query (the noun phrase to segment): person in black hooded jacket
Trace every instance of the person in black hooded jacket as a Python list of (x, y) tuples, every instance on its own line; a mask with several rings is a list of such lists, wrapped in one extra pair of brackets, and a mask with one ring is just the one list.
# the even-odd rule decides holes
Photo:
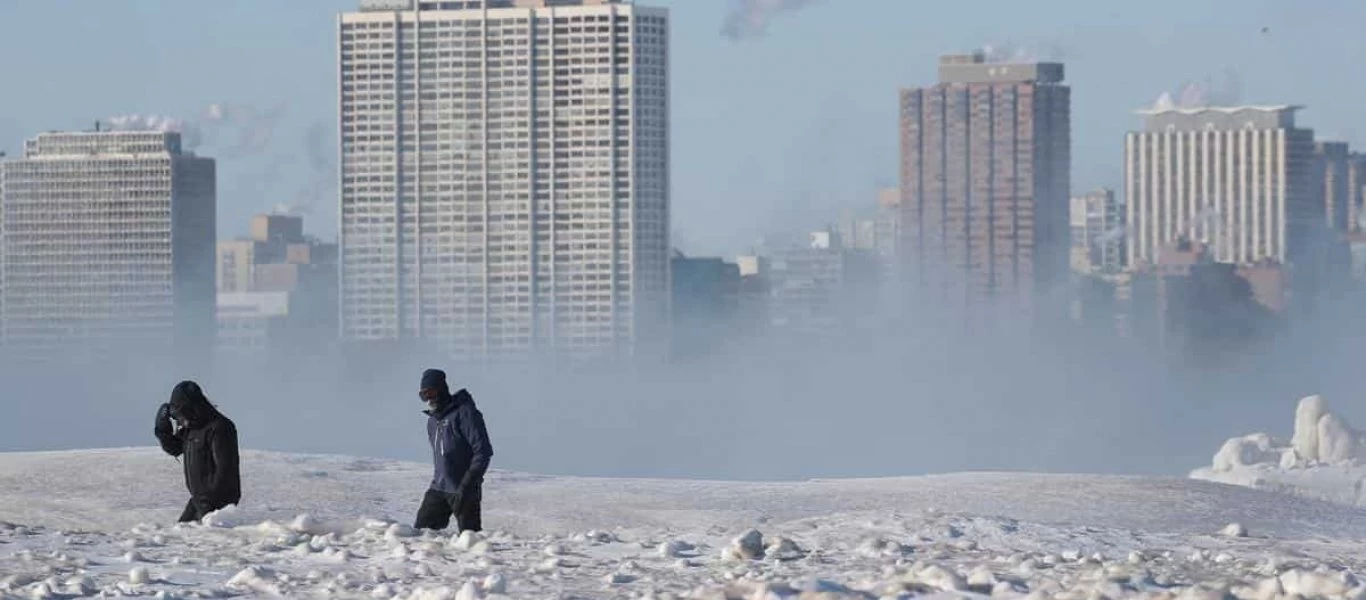
[(209, 401), (198, 384), (192, 381), (183, 381), (174, 387), (170, 401), (159, 408), (156, 418), (154, 432), (164, 452), (182, 459), (186, 484), (191, 497), (179, 519), (180, 523), (200, 521), (206, 514), (240, 502), (239, 456), (237, 434), (234, 423), (218, 411)]
[(422, 374), (419, 396), (428, 408), (424, 412), (428, 415), (427, 432), (433, 455), (434, 469), (433, 478), (419, 508), (414, 528), (442, 530), (448, 527), (452, 515), (457, 519), (457, 530), (481, 531), (482, 486), (493, 452), (483, 416), (468, 391), (461, 389), (453, 395), (449, 390), (444, 371), (429, 369)]

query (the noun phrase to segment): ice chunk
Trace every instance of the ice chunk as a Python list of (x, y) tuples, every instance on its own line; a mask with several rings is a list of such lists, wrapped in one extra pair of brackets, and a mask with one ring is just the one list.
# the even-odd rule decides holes
[(856, 550), (856, 553), (867, 558), (891, 558), (900, 557), (906, 554), (910, 549), (900, 543), (880, 538), (871, 538), (862, 542)]
[(222, 528), (234, 528), (245, 524), (245, 516), (241, 513), (236, 505), (230, 505), (206, 515), (201, 519), (201, 524), (207, 527)]
[(1296, 595), (1306, 598), (1337, 598), (1344, 597), (1351, 588), (1348, 582), (1341, 576), (1328, 573), (1306, 571), (1293, 569), (1280, 574), (1279, 579), (1286, 595)]
[(299, 514), (291, 523), (289, 527), (293, 532), (315, 535), (321, 535), (327, 533), (327, 530), (323, 527), (322, 523), (310, 514)]
[(610, 533), (596, 530), (592, 530), (575, 537), (578, 541), (596, 544), (606, 544), (618, 541), (616, 537)]
[(1351, 429), (1349, 425), (1337, 415), (1329, 413), (1324, 415), (1318, 422), (1317, 436), (1318, 446), (1318, 461), (1333, 464), (1350, 462), (1362, 457), (1362, 435)]
[(911, 577), (913, 581), (947, 592), (964, 591), (968, 590), (968, 584), (961, 576), (939, 565), (930, 565), (914, 573)]
[(479, 600), (483, 598), (483, 593), (481, 588), (473, 581), (467, 581), (461, 588), (455, 596), (455, 600)]
[(505, 594), (507, 590), (507, 582), (506, 577), (499, 573), (492, 573), (486, 577), (483, 583), (483, 589), (486, 594)]
[(142, 585), (150, 582), (150, 576), (147, 568), (139, 566), (140, 567), (135, 567), (129, 571), (128, 578), (129, 583), (136, 585)]
[(44, 582), (36, 585), (29, 591), (29, 597), (35, 600), (43, 600), (56, 597), (56, 596), (51, 586), (48, 583)]
[(477, 532), (470, 530), (466, 530), (461, 532), (452, 545), (454, 549), (461, 551), (470, 551), (480, 542), (484, 539), (483, 535)]
[(1279, 462), (1285, 448), (1264, 432), (1241, 437), (1229, 439), (1214, 457), (1213, 466), (1214, 471), (1230, 471), (1238, 467)]
[(609, 585), (616, 585), (630, 583), (636, 579), (633, 576), (628, 574), (618, 572), (614, 572), (604, 576), (604, 582)]
[(764, 540), (761, 532), (751, 529), (733, 540), (729, 546), (723, 550), (723, 558), (743, 560), (754, 560), (764, 557)]
[(1302, 459), (1308, 461), (1315, 461), (1319, 459), (1318, 454), (1319, 446), (1318, 439), (1319, 421), (1327, 413), (1326, 404), (1322, 397), (1314, 395), (1302, 399), (1297, 407), (1292, 445), (1298, 456)]
[(84, 596), (93, 595), (96, 591), (95, 583), (89, 576), (72, 576), (66, 580), (63, 592), (64, 594), (76, 596)]
[(418, 532), (408, 525), (398, 523), (394, 523), (387, 528), (384, 535), (385, 539), (391, 541), (396, 541), (401, 539), (415, 537)]
[(764, 552), (766, 556), (782, 560), (794, 560), (805, 556), (806, 552), (801, 548), (791, 539), (784, 537), (780, 537), (768, 544)]
[(281, 589), (275, 582), (276, 576), (274, 572), (263, 567), (251, 566), (240, 571), (229, 580), (226, 585), (230, 588), (270, 595), (282, 595)]

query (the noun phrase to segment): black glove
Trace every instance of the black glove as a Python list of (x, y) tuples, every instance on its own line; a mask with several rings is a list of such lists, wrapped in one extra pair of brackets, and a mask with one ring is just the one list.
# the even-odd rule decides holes
[(159, 434), (173, 434), (173, 429), (172, 421), (170, 416), (171, 410), (169, 403), (163, 403), (160, 407), (157, 412), (154, 431)]

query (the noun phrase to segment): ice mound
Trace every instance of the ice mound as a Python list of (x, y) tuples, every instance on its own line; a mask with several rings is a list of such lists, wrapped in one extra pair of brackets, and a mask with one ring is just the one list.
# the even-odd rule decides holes
[(229, 505), (221, 509), (209, 513), (202, 518), (201, 522), (205, 527), (218, 528), (232, 528), (242, 526), (248, 524), (249, 519), (240, 511), (236, 505)]
[(1366, 507), (1366, 433), (1353, 429), (1344, 418), (1332, 412), (1323, 398), (1316, 395), (1303, 398), (1297, 406), (1292, 437), (1289, 441), (1264, 433), (1256, 433), (1227, 440), (1213, 458), (1211, 466), (1192, 471), (1191, 478), (1279, 491), (1313, 498)]

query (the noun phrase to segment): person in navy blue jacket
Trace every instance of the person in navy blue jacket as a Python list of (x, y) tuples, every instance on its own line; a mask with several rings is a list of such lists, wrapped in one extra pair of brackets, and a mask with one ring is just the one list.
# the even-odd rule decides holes
[(433, 454), (434, 474), (417, 514), (415, 528), (445, 530), (454, 514), (458, 530), (480, 531), (482, 527), (481, 516), (482, 486), (493, 452), (482, 413), (477, 408), (471, 395), (463, 389), (451, 395), (443, 370), (427, 369), (422, 376), (419, 396), (427, 406), (427, 431)]

